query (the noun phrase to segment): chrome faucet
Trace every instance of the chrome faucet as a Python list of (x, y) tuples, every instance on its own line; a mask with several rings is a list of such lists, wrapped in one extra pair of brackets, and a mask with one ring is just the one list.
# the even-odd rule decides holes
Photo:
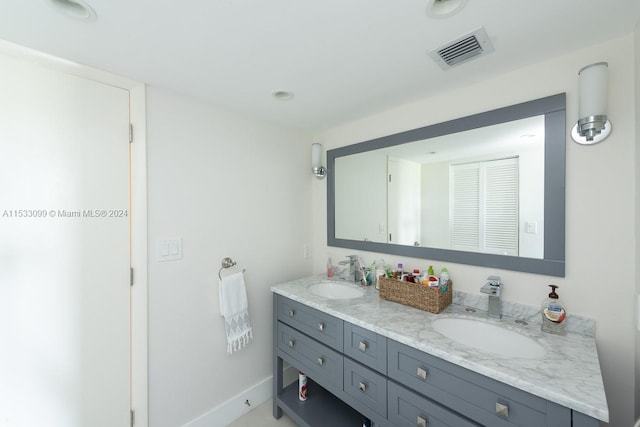
[(491, 317), (500, 319), (502, 317), (501, 308), (501, 291), (502, 285), (500, 277), (496, 276), (489, 276), (485, 285), (481, 288), (481, 292), (489, 295), (488, 308), (488, 316)]
[(366, 278), (366, 274), (362, 265), (357, 255), (347, 255), (348, 260), (344, 260), (339, 262), (340, 265), (349, 265), (348, 274), (343, 277), (346, 280), (352, 281), (356, 283), (360, 283), (364, 285), (368, 285)]

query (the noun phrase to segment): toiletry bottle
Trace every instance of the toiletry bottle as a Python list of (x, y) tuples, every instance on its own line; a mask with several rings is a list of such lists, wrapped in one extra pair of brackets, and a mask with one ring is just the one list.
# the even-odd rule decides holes
[(389, 278), (389, 269), (385, 266), (383, 260), (382, 262), (376, 263), (375, 272), (376, 278), (375, 287), (378, 291), (380, 288), (379, 278), (384, 277)]
[(402, 263), (398, 263), (397, 265), (396, 276), (397, 274), (396, 279), (401, 280), (403, 280), (404, 271), (403, 269), (403, 265)]
[(331, 257), (328, 257), (327, 264), (327, 278), (332, 278), (333, 276), (333, 269)]
[(561, 335), (565, 334), (566, 318), (566, 311), (563, 304), (560, 300), (558, 295), (555, 291), (558, 286), (554, 285), (549, 285), (552, 289), (547, 298), (542, 302), (542, 331)]
[(429, 266), (428, 271), (428, 286), (431, 287), (439, 287), (439, 280), (435, 275), (433, 266)]
[(307, 399), (307, 377), (303, 372), (299, 372), (299, 400), (302, 401), (306, 401)]
[(440, 278), (439, 278), (441, 287), (442, 286), (446, 286), (449, 279), (449, 276), (448, 269), (444, 267), (441, 270), (440, 274)]
[(429, 284), (429, 275), (428, 270), (424, 270), (423, 275), (421, 278), (421, 283), (426, 286), (430, 285)]
[(440, 290), (441, 288), (442, 293), (446, 293), (448, 290), (448, 282), (450, 278), (449, 276), (448, 269), (444, 267), (441, 270), (439, 281), (440, 285)]

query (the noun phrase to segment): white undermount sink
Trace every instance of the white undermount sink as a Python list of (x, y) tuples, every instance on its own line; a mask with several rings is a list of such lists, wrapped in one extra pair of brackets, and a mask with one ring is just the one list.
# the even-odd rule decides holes
[(351, 299), (360, 297), (364, 295), (364, 291), (352, 285), (348, 285), (343, 283), (331, 281), (324, 281), (312, 285), (308, 288), (309, 292), (317, 296), (332, 299)]
[(524, 335), (502, 327), (482, 321), (463, 318), (442, 318), (432, 321), (433, 329), (445, 336), (461, 344), (489, 353), (505, 357), (513, 357), (537, 359), (545, 357), (545, 350), (538, 342)]

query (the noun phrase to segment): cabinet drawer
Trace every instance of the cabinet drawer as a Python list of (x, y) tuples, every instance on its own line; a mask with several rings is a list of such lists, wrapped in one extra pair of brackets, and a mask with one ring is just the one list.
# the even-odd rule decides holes
[(289, 355), (299, 363), (296, 367), (302, 370), (315, 381), (329, 390), (342, 390), (343, 380), (343, 355), (318, 342), (282, 323), (278, 322), (277, 328), (278, 340), (278, 349), (283, 352)]
[(342, 320), (282, 296), (278, 296), (277, 305), (277, 319), (286, 324), (301, 331), (319, 341), (341, 352), (343, 349), (343, 322)]
[(344, 326), (344, 354), (361, 363), (383, 374), (387, 372), (387, 338), (376, 333), (349, 323), (345, 321)]
[(439, 427), (443, 426), (458, 427), (471, 427), (480, 426), (430, 400), (423, 397), (389, 380), (388, 385), (389, 402), (388, 415), (388, 420), (393, 426), (400, 427)]
[(387, 379), (376, 372), (346, 358), (344, 360), (344, 391), (363, 404), (386, 419), (387, 413)]
[(422, 394), (482, 424), (498, 427), (521, 426), (541, 426), (546, 425), (547, 402), (535, 396), (473, 372), (392, 340), (388, 340), (388, 373), (389, 377)]

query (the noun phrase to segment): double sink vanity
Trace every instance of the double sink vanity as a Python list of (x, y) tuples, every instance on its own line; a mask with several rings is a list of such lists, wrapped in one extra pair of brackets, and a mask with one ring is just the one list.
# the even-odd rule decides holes
[[(480, 296), (453, 290), (453, 303), (438, 315), (382, 299), (374, 287), (332, 282), (318, 275), (272, 286), (274, 310), (274, 374), (273, 415), (278, 419), (284, 410), (299, 426), (362, 426), (365, 416), (377, 426), (401, 427), (454, 426), (592, 427), (608, 421), (609, 415), (591, 320), (569, 315), (566, 337), (541, 332), (539, 308), (499, 301), (499, 292), (489, 288)], [(400, 259), (434, 260), (559, 277), (565, 277), (565, 211), (566, 95), (562, 93), (365, 141), (327, 151), (327, 246), (396, 256)], [(285, 363), (309, 376), (308, 400), (299, 401), (297, 380), (286, 386), (283, 377)], [(460, 174), (468, 169), (472, 177), (492, 177), (469, 184)], [(507, 168), (514, 178), (508, 189), (502, 185)]]
[[(278, 418), (285, 412), (300, 426), (361, 426), (365, 416), (378, 426), (574, 426), (595, 426), (608, 421), (608, 412), (594, 336), (570, 331), (565, 337), (541, 333), (539, 324), (507, 316), (500, 319), (490, 319), (485, 311), (454, 303), (464, 301), (459, 292), (453, 304), (438, 315), (381, 299), (374, 287), (330, 282), (318, 275), (273, 286), (274, 320), (274, 384), (273, 415)], [(308, 400), (299, 401), (297, 380), (286, 386), (283, 379), (284, 361), (309, 377)]]

